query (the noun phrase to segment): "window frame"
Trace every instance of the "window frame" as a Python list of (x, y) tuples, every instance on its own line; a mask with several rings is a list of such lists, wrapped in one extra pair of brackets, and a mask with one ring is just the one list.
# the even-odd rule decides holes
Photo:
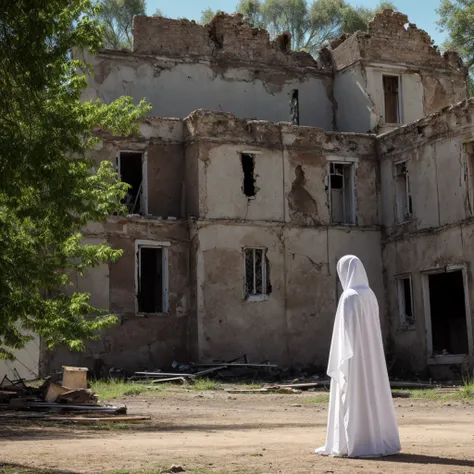
[[(330, 217), (330, 221), (332, 225), (355, 226), (357, 225), (356, 198), (356, 169), (357, 161), (347, 160), (348, 161), (338, 160), (331, 160), (328, 160), (329, 170), (328, 168), (327, 182)], [(331, 173), (331, 168), (336, 165), (341, 165), (349, 169), (350, 175), (349, 177), (351, 186), (350, 194), (351, 192), (350, 222), (345, 221), (341, 222), (335, 221), (333, 217), (333, 202), (332, 197), (331, 176), (336, 173)], [(345, 186), (343, 189), (343, 200), (345, 200)], [(345, 176), (343, 173), (343, 183), (345, 180)]]
[[(134, 265), (135, 269), (135, 314), (138, 316), (143, 316), (168, 314), (169, 310), (169, 276), (168, 263), (170, 242), (160, 242), (148, 240), (136, 240), (135, 243)], [(141, 248), (160, 248), (162, 251), (162, 311), (150, 313), (143, 312), (139, 310), (139, 282), (141, 277), (140, 260), (140, 252)]]
[[(256, 246), (247, 246), (243, 248), (243, 267), (244, 271), (243, 278), (243, 289), (244, 299), (249, 302), (254, 302), (265, 301), (268, 299), (268, 295), (267, 290), (268, 282), (267, 259), (266, 254), (268, 250), (266, 247)], [(253, 268), (254, 266), (253, 274), (254, 284), (254, 290), (256, 286), (255, 259), (255, 250), (262, 250), (262, 294), (251, 294), (247, 292), (247, 251), (250, 250), (254, 251), (253, 262)]]
[[(383, 100), (382, 104), (383, 108), (383, 123), (386, 125), (399, 125), (403, 124), (402, 95), (402, 75), (394, 73), (388, 73), (382, 72), (381, 76), (382, 80), (382, 90)], [(386, 103), (385, 96), (384, 77), (393, 77), (397, 78), (398, 83), (397, 104), (397, 122), (388, 122), (386, 119)]]
[[(413, 286), (412, 275), (410, 274), (402, 274), (396, 276), (397, 306), (400, 324), (400, 329), (406, 330), (415, 328), (416, 320), (414, 304)], [(405, 301), (406, 299), (404, 283), (405, 279), (409, 281), (410, 293), (410, 300), (412, 316), (411, 317), (411, 322), (410, 322), (406, 313)]]
[(146, 150), (139, 150), (119, 149), (116, 154), (116, 170), (119, 177), (122, 181), (121, 170), (121, 154), (129, 153), (138, 154), (142, 155), (142, 185), (140, 193), (141, 195), (139, 212), (143, 215), (148, 215), (148, 155)]

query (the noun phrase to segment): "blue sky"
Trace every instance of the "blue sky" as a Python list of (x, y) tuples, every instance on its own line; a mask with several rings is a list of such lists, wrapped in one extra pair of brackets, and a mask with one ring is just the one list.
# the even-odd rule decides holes
[[(180, 18), (184, 17), (190, 19), (199, 20), (202, 11), (208, 8), (229, 12), (233, 12), (239, 0), (147, 0), (147, 12), (150, 16), (159, 8), (165, 16), (172, 18)], [(427, 31), (438, 46), (445, 40), (445, 34), (440, 32), (436, 24), (438, 17), (436, 12), (441, 0), (392, 0), (399, 11), (408, 15), (410, 22)], [(349, 4), (360, 5), (374, 8), (379, 2), (379, 0), (347, 0)]]

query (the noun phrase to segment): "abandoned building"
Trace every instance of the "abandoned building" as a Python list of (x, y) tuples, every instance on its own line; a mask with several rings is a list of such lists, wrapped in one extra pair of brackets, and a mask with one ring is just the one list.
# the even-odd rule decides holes
[(125, 139), (103, 135), (94, 158), (115, 162), (123, 180), (130, 184), (127, 217), (112, 216), (102, 223), (91, 223), (85, 231), (86, 242), (107, 242), (124, 253), (116, 264), (101, 265), (75, 281), (78, 290), (90, 292), (92, 303), (117, 315), (121, 323), (107, 331), (83, 353), (42, 350), (40, 368), (45, 373), (66, 363), (86, 366), (93, 371), (117, 366), (129, 371), (170, 366), (171, 361), (230, 359), (246, 354), (251, 361), (273, 361), (283, 367), (325, 369), (340, 288), (335, 268), (339, 258), (349, 252), (361, 257), (378, 300), (390, 368), (415, 373), (429, 372), (440, 377), (471, 363), (473, 351), (472, 313), (474, 248), (470, 239), (474, 234), (474, 102), (467, 101), (466, 70), (455, 52), (439, 53), (427, 33), (408, 23), (407, 16), (387, 10), (373, 18), (367, 31), (340, 38), (322, 50), (318, 61), (306, 53), (290, 51), (287, 34), (270, 42), (268, 32), (253, 28), (238, 15), (219, 14), (207, 25), (158, 17), (135, 17), (133, 52), (105, 50), (93, 57), (85, 53), (94, 70), (84, 99), (100, 98), (107, 103), (123, 95), (147, 99), (153, 107), (150, 116), (142, 122), (140, 136)]

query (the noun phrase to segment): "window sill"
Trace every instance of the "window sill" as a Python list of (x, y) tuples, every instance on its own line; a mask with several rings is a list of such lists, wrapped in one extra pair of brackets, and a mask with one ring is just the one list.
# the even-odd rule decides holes
[(151, 317), (161, 317), (168, 316), (169, 314), (169, 312), (161, 312), (157, 313), (136, 313), (135, 316), (138, 317), (144, 318)]
[(268, 295), (252, 295), (254, 296), (249, 296), (245, 298), (245, 301), (248, 302), (260, 302), (267, 301), (268, 299)]
[(409, 324), (411, 325), (406, 324), (405, 325), (401, 325), (398, 330), (398, 332), (405, 332), (416, 331), (416, 328), (414, 324)]
[(461, 364), (466, 361), (469, 356), (468, 354), (450, 354), (448, 355), (440, 355), (428, 357), (427, 361), (428, 365), (444, 365), (457, 364)]

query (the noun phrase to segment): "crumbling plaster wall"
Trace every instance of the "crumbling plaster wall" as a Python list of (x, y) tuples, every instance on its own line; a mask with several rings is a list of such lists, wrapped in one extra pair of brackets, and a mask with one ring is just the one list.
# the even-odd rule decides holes
[[(356, 167), (355, 192), (357, 212), (357, 222), (359, 226), (377, 226), (379, 218), (378, 188), (377, 184), (378, 164), (375, 153), (375, 137), (358, 135), (326, 132), (320, 129), (259, 121), (244, 121), (231, 115), (201, 110), (193, 113), (185, 121), (185, 133), (188, 146), (193, 146), (193, 154), (186, 154), (186, 159), (198, 160), (198, 172), (193, 178), (199, 182), (190, 187), (199, 187), (199, 217), (209, 219), (237, 219), (285, 222), (300, 226), (330, 225), (328, 186), (329, 161), (354, 162)], [(254, 153), (256, 196), (249, 199), (242, 190), (244, 175), (240, 158), (241, 153)]]
[[(380, 302), (382, 325), (384, 311), (380, 241), (380, 232), (376, 230), (348, 230), (321, 227), (303, 228), (274, 224), (224, 221), (218, 222), (199, 222), (196, 232), (199, 240), (196, 263), (197, 275), (197, 309), (198, 359), (232, 359), (244, 353), (253, 361), (271, 360), (285, 367), (304, 367), (317, 366), (324, 368), (326, 364), (338, 296), (336, 292), (336, 264), (338, 259), (349, 252), (359, 256), (365, 264), (371, 284)], [(267, 254), (272, 291), (266, 300), (257, 302), (247, 301), (244, 294), (244, 247), (264, 247), (268, 249)]]
[(340, 131), (366, 132), (370, 130), (389, 131), (392, 127), (385, 124), (384, 113), (384, 97), (382, 75), (396, 75), (400, 77), (400, 101), (401, 123), (407, 124), (467, 98), (466, 80), (467, 72), (457, 54), (451, 51), (441, 55), (426, 32), (409, 23), (406, 15), (387, 10), (377, 14), (370, 24), (367, 33), (358, 32), (348, 38), (344, 36), (334, 42), (332, 54), (336, 71), (334, 90), (335, 99), (338, 104), (336, 122)]
[(333, 128), (332, 78), (330, 71), (323, 70), (309, 54), (290, 52), (284, 38), (271, 43), (267, 31), (252, 28), (238, 16), (222, 15), (215, 16), (212, 24), (203, 26), (186, 20), (174, 20), (157, 17), (134, 17), (134, 52), (103, 51), (94, 57), (86, 53), (86, 60), (94, 66), (94, 76), (89, 78), (89, 87), (84, 95), (84, 99), (99, 98), (108, 103), (123, 95), (128, 95), (139, 101), (144, 96), (152, 106), (151, 115), (166, 117), (185, 117), (196, 109), (203, 108), (232, 113), (243, 118), (254, 118), (276, 121), (290, 121), (289, 103), (293, 89), (299, 90), (299, 112), (301, 124), (321, 127), (328, 130)]
[[(384, 228), (383, 254), (388, 312), (390, 316), (391, 332), (398, 364), (412, 371), (420, 371), (426, 367), (427, 361), (426, 323), (422, 287), (422, 272), (451, 265), (467, 265), (470, 307), (474, 308), (474, 296), (472, 274), (474, 254), (471, 244), (474, 228), (469, 202), (469, 184), (474, 184), (468, 169), (467, 157), (463, 150), (463, 144), (473, 139), (474, 101), (458, 104), (417, 122), (380, 137), (379, 144), (381, 161), (382, 217)], [(413, 208), (412, 218), (404, 224), (396, 224), (396, 190), (393, 177), (395, 163), (404, 160), (407, 164)], [(410, 273), (412, 277), (415, 327), (408, 330), (401, 328), (395, 276)]]
[(146, 182), (148, 209), (148, 214), (165, 218), (170, 217), (180, 218), (184, 216), (186, 204), (183, 188), (185, 181), (185, 153), (183, 143), (183, 124), (181, 120), (175, 119), (164, 119), (153, 117), (149, 117), (140, 124), (140, 135), (136, 137), (112, 137), (106, 134), (102, 134), (102, 139), (92, 153), (92, 157), (98, 165), (103, 160), (109, 161), (116, 165), (119, 152), (138, 152), (146, 154)]
[[(89, 274), (78, 284), (81, 290), (90, 290), (92, 300), (119, 316), (120, 324), (102, 332), (100, 340), (86, 343), (86, 351), (82, 353), (72, 353), (63, 348), (51, 352), (44, 350), (42, 367), (43, 375), (51, 371), (60, 369), (62, 365), (77, 365), (87, 367), (98, 375), (103, 368), (120, 367), (128, 371), (144, 368), (168, 366), (178, 354), (185, 358), (188, 353), (188, 343), (187, 339), (189, 311), (191, 306), (189, 286), (189, 237), (188, 226), (182, 222), (163, 222), (138, 218), (131, 219), (112, 217), (102, 224), (93, 224), (88, 230), (88, 238), (99, 239), (108, 243), (114, 248), (123, 250), (123, 256), (117, 261), (94, 271), (101, 277), (91, 279)], [(136, 265), (135, 240), (148, 240), (171, 243), (168, 250), (169, 298), (169, 310), (167, 314), (152, 315), (148, 317), (136, 316), (135, 309), (136, 290), (135, 285), (135, 271)], [(109, 294), (109, 301), (103, 301), (105, 292)]]

